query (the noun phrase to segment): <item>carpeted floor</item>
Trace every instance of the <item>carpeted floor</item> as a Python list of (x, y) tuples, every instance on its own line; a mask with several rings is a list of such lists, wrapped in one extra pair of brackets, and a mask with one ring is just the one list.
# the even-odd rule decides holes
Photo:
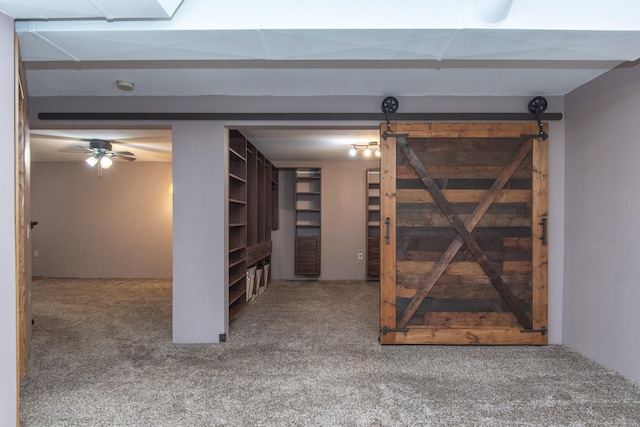
[(504, 426), (640, 426), (640, 387), (561, 346), (525, 347), (382, 346), (377, 342), (378, 284), (363, 282), (274, 282), (260, 299), (248, 306), (232, 324), (228, 342), (220, 345), (175, 345), (171, 343), (171, 282), (159, 280), (46, 280), (34, 282), (32, 299), (35, 323), (29, 375), (21, 383), (21, 426)]

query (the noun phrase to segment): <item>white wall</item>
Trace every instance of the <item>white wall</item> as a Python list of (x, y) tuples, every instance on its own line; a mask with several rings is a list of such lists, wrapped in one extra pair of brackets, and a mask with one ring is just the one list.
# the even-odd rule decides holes
[(0, 61), (3, 65), (0, 69), (0, 147), (6, 155), (0, 156), (0, 425), (16, 425), (17, 416), (16, 353), (16, 288), (14, 195), (14, 111), (14, 47), (14, 24), (12, 19), (0, 12)]
[(635, 381), (640, 383), (640, 247), (638, 243), (640, 239), (640, 197), (638, 160), (640, 156), (640, 122), (637, 115), (640, 110), (640, 66), (612, 71), (566, 96), (566, 146), (565, 297), (563, 323), (563, 342), (572, 348)]
[(110, 169), (103, 171), (103, 176), (98, 178), (96, 168), (91, 168), (80, 158), (76, 161), (60, 162), (34, 162), (31, 169), (32, 181), (32, 219), (38, 222), (32, 233), (32, 249), (38, 252), (38, 257), (33, 259), (33, 274), (48, 277), (121, 278), (172, 278), (172, 196), (168, 193), (171, 182), (171, 162), (125, 162), (116, 160)]
[[(564, 278), (565, 234), (564, 236), (565, 212), (565, 122), (549, 122), (549, 184), (548, 257), (548, 314), (549, 332), (548, 343), (553, 344), (559, 344), (563, 341), (562, 328), (562, 315), (564, 296), (563, 290)], [(556, 98), (550, 101), (550, 109), (552, 105), (555, 111), (564, 111), (563, 98)]]

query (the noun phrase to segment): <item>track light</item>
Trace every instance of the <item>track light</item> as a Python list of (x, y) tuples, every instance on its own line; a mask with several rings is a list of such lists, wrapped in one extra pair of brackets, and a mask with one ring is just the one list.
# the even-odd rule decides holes
[(372, 141), (364, 144), (351, 144), (352, 148), (348, 151), (350, 156), (355, 157), (362, 147), (363, 149), (363, 155), (366, 157), (370, 157), (373, 153), (376, 157), (380, 157), (381, 153), (380, 152), (379, 141)]

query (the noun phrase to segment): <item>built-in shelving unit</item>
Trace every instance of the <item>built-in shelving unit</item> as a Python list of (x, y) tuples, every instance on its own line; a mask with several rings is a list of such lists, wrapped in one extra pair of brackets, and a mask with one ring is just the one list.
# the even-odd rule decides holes
[(278, 228), (278, 187), (277, 170), (238, 130), (229, 130), (229, 146), (228, 229), (228, 240), (229, 320), (233, 319), (246, 304), (264, 291), (269, 280), (269, 273), (271, 261), (271, 231)]
[(321, 267), (321, 169), (317, 168), (297, 168), (295, 172), (295, 207), (296, 213), (295, 274), (303, 276), (320, 276)]
[(247, 212), (247, 160), (246, 156), (247, 146), (247, 141), (242, 135), (236, 132), (231, 132), (229, 138), (229, 166), (228, 177), (229, 181), (228, 192), (228, 252), (229, 319), (233, 318), (243, 306), (246, 301), (245, 294), (246, 288), (247, 252), (247, 235), (248, 231)]
[(378, 280), (380, 275), (380, 183), (380, 169), (367, 169), (366, 189), (367, 193), (367, 278), (374, 280)]

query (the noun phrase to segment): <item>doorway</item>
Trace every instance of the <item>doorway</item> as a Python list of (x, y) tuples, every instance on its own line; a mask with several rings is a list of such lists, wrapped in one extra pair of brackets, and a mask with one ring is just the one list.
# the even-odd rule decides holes
[[(79, 278), (170, 278), (172, 250), (172, 193), (171, 130), (166, 128), (158, 129), (92, 129), (35, 129), (31, 131), (32, 177), (32, 219), (38, 223), (33, 233), (33, 276)], [(100, 163), (91, 166), (85, 161), (95, 159), (95, 151), (91, 148), (95, 141), (107, 142), (115, 155), (109, 168), (101, 167)]]

